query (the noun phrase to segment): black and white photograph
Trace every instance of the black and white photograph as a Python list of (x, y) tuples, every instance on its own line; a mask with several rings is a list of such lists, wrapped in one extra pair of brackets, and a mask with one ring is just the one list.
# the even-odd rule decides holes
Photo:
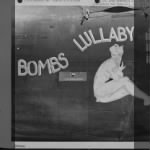
[(150, 75), (149, 71), (150, 61), (150, 0), (79, 0), (16, 0), (14, 8), (15, 14), (12, 20), (12, 84), (12, 140), (18, 142), (100, 142), (150, 142), (150, 136)]

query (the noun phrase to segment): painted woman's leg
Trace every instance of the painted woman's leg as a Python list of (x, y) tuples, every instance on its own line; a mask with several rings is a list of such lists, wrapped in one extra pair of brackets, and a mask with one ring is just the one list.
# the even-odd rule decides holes
[(144, 104), (146, 105), (150, 105), (150, 96), (149, 96), (141, 90), (135, 85), (134, 84), (132, 81), (128, 80), (128, 82), (127, 80), (125, 84), (128, 91), (129, 91), (131, 95), (144, 100)]
[[(106, 103), (118, 100), (128, 95), (134, 96), (136, 97), (144, 100), (144, 104), (146, 105), (150, 105), (150, 97), (142, 91), (137, 87), (135, 86), (133, 82), (128, 79), (130, 78), (125, 77), (123, 78), (122, 78), (116, 82), (117, 81), (113, 81), (108, 84), (107, 84), (101, 89), (98, 90), (99, 94), (96, 94), (99, 96), (95, 97), (98, 99), (95, 101), (99, 102)], [(101, 93), (105, 93), (104, 91), (106, 90), (108, 94), (108, 91), (110, 91), (110, 93), (108, 95), (104, 96), (103, 97)]]
[(129, 93), (124, 87), (120, 87), (122, 88), (118, 89), (118, 91), (117, 91), (111, 95), (106, 97), (98, 97), (96, 101), (97, 102), (107, 103), (118, 100), (130, 94)]
[(131, 95), (129, 91), (126, 88), (126, 83), (129, 79), (125, 77), (123, 78), (122, 78), (119, 80), (114, 80), (107, 83), (101, 87), (100, 87), (95, 91), (95, 95), (97, 100), (97, 102), (101, 102), (106, 103), (110, 102), (115, 101), (124, 97), (128, 95)]

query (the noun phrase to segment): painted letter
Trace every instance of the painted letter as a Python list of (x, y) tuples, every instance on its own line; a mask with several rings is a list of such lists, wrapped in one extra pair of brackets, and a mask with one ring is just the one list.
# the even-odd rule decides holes
[(119, 41), (119, 40), (115, 31), (113, 27), (112, 27), (110, 32), (110, 36), (109, 37), (111, 40), (114, 39), (117, 41)]
[(83, 35), (79, 35), (79, 37), (86, 47), (87, 49), (88, 45), (88, 44), (82, 36)]
[(64, 53), (60, 53), (58, 56), (59, 61), (63, 61), (65, 64), (64, 65), (60, 64), (62, 69), (66, 69), (69, 65), (69, 63), (66, 57), (64, 57)]
[[(61, 68), (59, 67), (61, 67), (59, 62), (56, 57), (53, 57), (49, 59), (50, 63), (51, 63), (52, 73), (55, 73), (61, 70)], [(54, 67), (57, 66), (57, 68)]]
[(89, 43), (86, 42), (88, 47), (92, 45), (92, 41), (89, 36), (85, 31), (84, 34), (87, 39)]
[(51, 66), (48, 58), (45, 62), (44, 64), (40, 59), (38, 62), (38, 74), (40, 77), (42, 73), (42, 69), (45, 69), (47, 64), (49, 74), (53, 73), (52, 72), (51, 70)]
[(73, 41), (78, 48), (83, 52), (84, 52), (87, 47), (86, 44), (83, 48), (76, 40), (77, 39), (73, 39)]
[(21, 59), (19, 60), (18, 61), (18, 76), (26, 76), (27, 74), (27, 64), (25, 60)]
[(118, 27), (117, 29), (118, 33), (118, 37), (120, 42), (126, 41), (128, 37), (127, 36), (125, 28), (121, 27)]
[(103, 42), (111, 42), (111, 39), (106, 39), (104, 38), (103, 29), (101, 28), (99, 28), (100, 35), (102, 43)]
[(90, 30), (88, 31), (94, 44), (102, 43), (101, 42), (101, 40), (97, 40), (95, 39), (93, 34), (92, 31), (93, 30)]
[[(36, 62), (34, 61), (30, 61), (27, 66), (29, 75), (32, 76), (36, 76), (38, 71), (37, 67), (38, 69)], [(32, 69), (31, 66), (32, 64), (34, 69), (33, 70), (34, 70), (33, 73), (31, 71)]]
[(130, 31), (129, 27), (126, 27), (126, 29), (130, 37), (130, 41), (133, 41), (133, 35), (134, 27), (133, 25)]

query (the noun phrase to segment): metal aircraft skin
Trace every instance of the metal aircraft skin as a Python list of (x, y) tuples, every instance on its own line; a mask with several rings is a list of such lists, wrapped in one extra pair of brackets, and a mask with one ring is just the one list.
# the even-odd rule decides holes
[[(132, 98), (127, 96), (122, 100), (106, 104), (100, 103), (96, 103), (93, 93), (93, 79), (97, 69), (103, 61), (110, 57), (109, 47), (116, 43), (124, 46), (124, 53), (123, 60), (126, 67), (124, 74), (133, 79), (134, 75), (134, 15), (142, 23), (137, 26), (142, 35), (143, 29), (147, 31), (147, 20), (150, 17), (145, 17), (143, 11), (137, 10), (135, 15), (134, 10), (119, 12), (112, 12), (102, 11), (107, 8), (101, 7), (86, 7), (72, 6), (68, 7), (62, 6), (16, 6), (15, 11), (15, 47), (12, 52), (15, 53), (15, 72), (14, 76), (15, 82), (14, 92), (15, 96), (15, 132), (16, 140), (40, 140), (63, 141), (63, 140), (92, 141), (133, 140), (133, 130), (132, 126), (133, 104)], [(54, 61), (49, 64), (53, 69), (49, 70), (47, 66), (39, 72), (38, 68), (39, 62), (43, 63), (55, 57)], [(72, 81), (61, 81), (60, 74), (66, 72), (66, 76)], [(87, 41), (86, 35), (89, 34), (91, 44), (85, 45), (81, 38)], [(88, 9), (89, 11), (88, 17), (82, 22), (83, 17), (87, 12)], [(78, 81), (79, 76), (83, 81)], [(22, 63), (19, 64), (19, 60), (23, 60)], [(68, 76), (70, 72), (72, 76)], [(93, 34), (94, 39), (91, 38)], [(59, 58), (60, 54), (62, 59)]]

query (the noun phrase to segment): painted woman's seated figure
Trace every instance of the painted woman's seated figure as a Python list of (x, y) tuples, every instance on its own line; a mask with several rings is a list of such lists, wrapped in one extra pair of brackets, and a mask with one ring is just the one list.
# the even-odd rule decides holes
[(96, 99), (96, 102), (99, 102), (106, 103), (118, 100), (128, 95), (134, 96), (144, 100), (144, 105), (150, 105), (150, 96), (149, 96), (135, 86), (133, 82), (127, 77), (124, 76), (123, 71), (125, 68), (123, 61), (121, 64), (123, 53), (124, 53), (123, 46), (118, 46), (120, 45), (116, 44), (109, 48), (111, 55), (111, 57), (103, 62), (98, 69), (94, 78), (94, 86), (93, 84), (94, 91), (94, 95)]

